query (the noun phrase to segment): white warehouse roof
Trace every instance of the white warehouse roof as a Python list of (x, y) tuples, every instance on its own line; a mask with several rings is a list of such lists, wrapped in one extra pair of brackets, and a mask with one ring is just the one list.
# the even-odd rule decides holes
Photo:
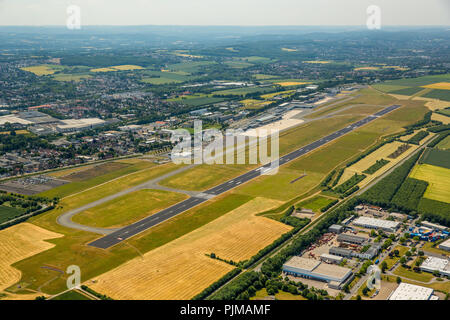
[(397, 289), (393, 292), (389, 298), (389, 300), (429, 300), (432, 298), (434, 290), (433, 289), (406, 283), (401, 283)]
[(390, 229), (396, 229), (401, 224), (398, 222), (392, 221), (379, 219), (368, 217), (358, 217), (353, 223), (356, 225), (366, 226), (370, 226), (375, 228)]

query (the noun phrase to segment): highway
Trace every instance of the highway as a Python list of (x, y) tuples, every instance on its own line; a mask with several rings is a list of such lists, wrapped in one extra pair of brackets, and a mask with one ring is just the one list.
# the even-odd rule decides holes
[[(102, 237), (88, 244), (90, 246), (103, 249), (107, 249), (125, 240), (151, 228), (208, 200), (218, 195), (222, 194), (262, 175), (269, 171), (273, 162), (260, 167), (205, 191), (198, 195), (190, 198), (134, 223), (120, 229)], [(341, 137), (346, 134), (359, 128), (400, 107), (399, 105), (393, 105), (331, 134), (298, 149), (279, 158), (279, 166), (283, 165), (300, 157), (324, 145)]]

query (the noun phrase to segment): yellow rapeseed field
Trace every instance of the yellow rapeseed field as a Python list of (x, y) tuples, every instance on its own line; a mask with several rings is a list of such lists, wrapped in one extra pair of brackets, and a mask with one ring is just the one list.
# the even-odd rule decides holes
[(292, 228), (269, 218), (256, 216), (257, 213), (279, 206), (281, 202), (265, 198), (256, 198), (219, 218), (169, 243), (130, 261), (86, 283), (95, 290), (116, 299), (190, 299), (208, 286), (233, 269), (231, 265), (209, 257), (205, 254), (215, 253), (217, 257), (238, 262), (249, 258), (283, 234)]

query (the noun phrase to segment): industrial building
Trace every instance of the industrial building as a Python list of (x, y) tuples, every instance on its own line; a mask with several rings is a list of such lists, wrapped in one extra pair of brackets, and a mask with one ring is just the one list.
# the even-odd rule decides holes
[(437, 297), (433, 295), (434, 291), (433, 289), (406, 283), (401, 283), (397, 288), (390, 296), (387, 300), (436, 300)]
[(320, 259), (325, 262), (330, 263), (340, 264), (343, 260), (343, 258), (339, 256), (324, 253), (320, 255)]
[(447, 227), (437, 224), (426, 221), (422, 221), (424, 222), (421, 222), (421, 225), (435, 230), (439, 230), (443, 231), (448, 229)]
[(342, 233), (344, 231), (344, 227), (340, 225), (334, 224), (330, 226), (328, 230), (330, 232), (338, 234)]
[(353, 256), (353, 251), (349, 249), (342, 248), (336, 247), (331, 247), (329, 250), (329, 254), (346, 258), (352, 258)]
[(330, 287), (339, 288), (347, 280), (351, 277), (352, 273), (351, 269), (329, 264), (323, 263), (320, 261), (295, 256), (293, 257), (283, 265), (283, 271), (285, 274), (326, 282), (328, 283)]
[(421, 264), (420, 269), (423, 271), (434, 273), (436, 271), (438, 271), (440, 275), (445, 276), (450, 276), (450, 267), (449, 260), (447, 259), (443, 259), (435, 257), (429, 257)]
[(361, 245), (367, 242), (368, 240), (368, 239), (364, 237), (356, 236), (348, 234), (339, 234), (337, 238), (337, 241), (346, 243), (353, 244)]
[(438, 247), (443, 250), (450, 251), (450, 239), (447, 239), (447, 240), (440, 244), (439, 245)]
[(354, 225), (359, 226), (364, 228), (375, 229), (380, 229), (384, 231), (390, 232), (394, 232), (399, 228), (400, 224), (400, 222), (379, 219), (367, 217), (358, 217), (353, 223)]

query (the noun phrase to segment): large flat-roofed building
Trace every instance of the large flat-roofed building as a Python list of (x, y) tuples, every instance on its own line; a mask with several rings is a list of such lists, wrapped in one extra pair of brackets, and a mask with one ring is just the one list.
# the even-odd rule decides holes
[(338, 243), (339, 242), (343, 242), (353, 244), (361, 245), (368, 241), (368, 238), (358, 236), (347, 234), (339, 234), (337, 238)]
[(399, 228), (400, 224), (400, 222), (385, 220), (368, 217), (363, 216), (356, 219), (353, 223), (354, 225), (366, 228), (373, 229), (380, 229), (389, 232), (394, 232)]
[(329, 283), (331, 282), (341, 284), (345, 282), (352, 274), (351, 269), (346, 268), (335, 265), (327, 264), (320, 261), (295, 256), (293, 257), (283, 265), (283, 272), (288, 275), (291, 275), (325, 282)]
[(434, 273), (432, 272), (438, 271), (441, 275), (446, 276), (450, 276), (450, 267), (449, 260), (447, 259), (443, 259), (435, 257), (429, 257), (421, 264), (420, 269), (423, 271), (429, 272)]
[(450, 251), (450, 239), (447, 239), (447, 240), (443, 242), (441, 244), (440, 243), (438, 247), (443, 250)]
[(60, 124), (56, 126), (58, 131), (61, 132), (71, 132), (86, 129), (90, 129), (99, 127), (104, 125), (107, 123), (103, 120), (98, 118), (87, 118), (83, 119), (78, 119), (60, 120), (61, 124)]
[(420, 224), (422, 225), (429, 228), (437, 230), (444, 230), (448, 229), (447, 227), (437, 224), (426, 221), (424, 221)]
[(388, 300), (434, 300), (433, 297), (434, 290), (433, 289), (406, 283), (401, 283), (397, 288), (390, 296)]

